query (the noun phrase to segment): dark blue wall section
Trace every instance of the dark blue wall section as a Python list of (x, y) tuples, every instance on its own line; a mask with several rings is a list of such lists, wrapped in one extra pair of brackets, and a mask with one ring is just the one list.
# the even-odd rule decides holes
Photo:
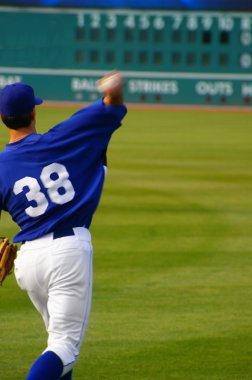
[(172, 9), (185, 10), (233, 10), (240, 11), (252, 10), (252, 0), (95, 0), (39, 0), (35, 2), (32, 0), (0, 0), (0, 5), (8, 6), (35, 6), (58, 7), (72, 7), (70, 8), (79, 7), (102, 8), (118, 8), (159, 9), (174, 10)]

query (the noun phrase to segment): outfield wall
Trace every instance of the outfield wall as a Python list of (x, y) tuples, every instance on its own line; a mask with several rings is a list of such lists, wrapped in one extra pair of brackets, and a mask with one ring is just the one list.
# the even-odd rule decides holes
[(208, 13), (136, 11), (74, 10), (19, 8), (1, 8), (0, 10), (1, 37), (0, 42), (0, 88), (14, 81), (22, 81), (30, 83), (44, 99), (52, 101), (93, 101), (98, 97), (96, 80), (109, 70), (116, 68), (123, 72), (125, 79), (125, 97), (127, 102), (138, 103), (201, 105), (250, 106), (252, 99), (252, 13)]

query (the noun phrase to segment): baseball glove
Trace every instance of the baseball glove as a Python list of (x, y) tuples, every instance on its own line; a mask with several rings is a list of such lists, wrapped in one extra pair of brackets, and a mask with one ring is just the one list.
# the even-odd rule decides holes
[(11, 274), (12, 269), (14, 265), (14, 261), (16, 257), (17, 247), (14, 243), (10, 243), (8, 238), (4, 237), (5, 238), (0, 238), (0, 285), (2, 285), (7, 275)]

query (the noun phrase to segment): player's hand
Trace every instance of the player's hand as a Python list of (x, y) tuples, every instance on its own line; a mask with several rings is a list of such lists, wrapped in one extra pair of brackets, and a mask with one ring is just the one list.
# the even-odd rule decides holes
[(99, 91), (103, 96), (104, 94), (104, 98), (103, 100), (106, 105), (119, 105), (123, 104), (123, 79), (121, 73), (117, 71), (112, 71), (99, 80), (97, 82), (97, 86)]

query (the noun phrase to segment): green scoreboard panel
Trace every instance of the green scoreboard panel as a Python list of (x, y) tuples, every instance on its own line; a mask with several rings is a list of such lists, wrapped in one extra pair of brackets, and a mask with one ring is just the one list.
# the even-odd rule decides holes
[(1, 35), (0, 40), (0, 87), (14, 81), (26, 81), (36, 87), (38, 93), (47, 100), (76, 101), (91, 101), (97, 98), (96, 80), (106, 72), (115, 68), (121, 70), (125, 77), (126, 102), (142, 103), (198, 105), (240, 105), (249, 106), (252, 102), (252, 13), (184, 12), (113, 10), (71, 10), (24, 8), (0, 8)]

